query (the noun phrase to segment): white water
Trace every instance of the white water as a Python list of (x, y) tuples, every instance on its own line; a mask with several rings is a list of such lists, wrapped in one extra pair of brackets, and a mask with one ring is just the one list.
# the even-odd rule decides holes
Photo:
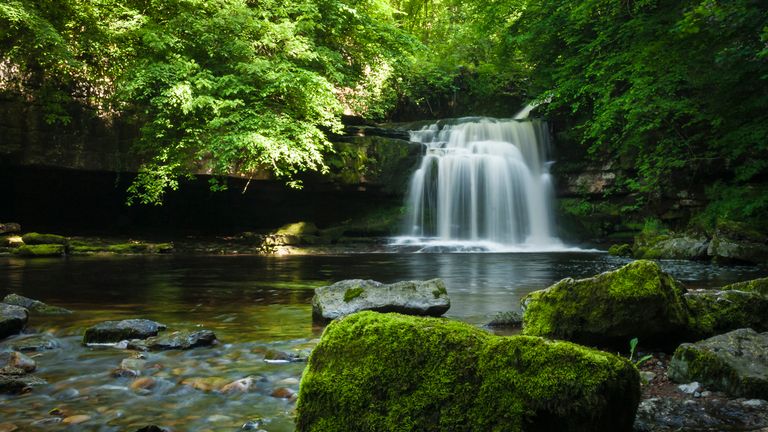
[(425, 144), (425, 153), (420, 167), (414, 174), (409, 191), (404, 236), (397, 239), (397, 244), (424, 245), (424, 250), (439, 251), (549, 251), (578, 250), (565, 247), (555, 234), (552, 206), (553, 192), (548, 160), (549, 138), (546, 124), (539, 121), (520, 121), (517, 117), (526, 117), (528, 112), (521, 112), (515, 119), (465, 118), (450, 124), (435, 124), (411, 132), (411, 140)]

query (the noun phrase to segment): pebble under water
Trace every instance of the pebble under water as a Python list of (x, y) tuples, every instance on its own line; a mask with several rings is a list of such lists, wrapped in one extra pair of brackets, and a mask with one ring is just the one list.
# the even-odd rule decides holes
[[(23, 345), (40, 348), (25, 352), (37, 362), (37, 375), (49, 383), (22, 395), (0, 395), (0, 425), (14, 425), (20, 430), (61, 430), (65, 424), (73, 430), (132, 431), (152, 423), (176, 431), (236, 431), (246, 425), (254, 430), (293, 431), (292, 416), (304, 362), (280, 360), (280, 352), (304, 359), (316, 343), (323, 329), (312, 324), (310, 304), (314, 288), (344, 279), (361, 278), (384, 282), (441, 277), (446, 281), (452, 305), (446, 316), (476, 325), (487, 323), (496, 313), (517, 309), (521, 297), (533, 290), (541, 289), (564, 277), (585, 277), (620, 267), (629, 260), (596, 253), (533, 253), (525, 254), (375, 254), (265, 257), (255, 256), (175, 256), (89, 257), (25, 260), (0, 257), (0, 296), (13, 292), (75, 311), (70, 315), (31, 315), (26, 334), (0, 341), (0, 351)], [(138, 352), (112, 347), (86, 347), (81, 345), (83, 330), (99, 321), (146, 317), (168, 325), (167, 331), (213, 329), (221, 343), (211, 348), (147, 353), (137, 359)], [(716, 287), (728, 283), (764, 276), (767, 271), (757, 267), (720, 266), (680, 261), (662, 261), (662, 267), (692, 288)], [(134, 366), (141, 373), (134, 377), (114, 372), (122, 363)]]

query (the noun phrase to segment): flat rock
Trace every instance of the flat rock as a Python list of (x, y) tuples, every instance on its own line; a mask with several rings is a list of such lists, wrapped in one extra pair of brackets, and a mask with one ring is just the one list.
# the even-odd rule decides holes
[(698, 381), (709, 389), (722, 391), (734, 397), (740, 397), (768, 399), (768, 332), (758, 333), (751, 329), (738, 329), (725, 334), (716, 336), (699, 342), (682, 344), (675, 352), (669, 365), (668, 374), (673, 381), (684, 383)]
[(145, 340), (133, 340), (128, 343), (128, 348), (144, 351), (184, 350), (200, 347), (211, 346), (216, 342), (216, 337), (213, 331), (207, 330), (200, 330), (196, 331), (178, 331), (168, 334), (151, 337)]
[(0, 338), (4, 338), (18, 333), (23, 329), (27, 322), (28, 318), (28, 311), (24, 308), (19, 306), (0, 303)]
[(721, 399), (689, 399), (654, 398), (641, 401), (633, 427), (635, 432), (719, 431), (755, 431), (759, 429), (768, 427), (768, 402), (757, 400), (737, 399), (733, 400)]
[(53, 336), (49, 334), (34, 334), (30, 335), (24, 335), (10, 339), (6, 344), (16, 351), (30, 352), (52, 350), (61, 347), (61, 342)]
[(24, 307), (30, 311), (45, 314), (69, 314), (73, 312), (67, 309), (49, 305), (40, 301), (36, 300), (12, 293), (5, 296), (2, 301), (4, 303)]
[(166, 329), (165, 325), (154, 321), (143, 319), (129, 319), (118, 321), (106, 321), (86, 329), (83, 340), (83, 344), (104, 343), (116, 343), (124, 340), (141, 339), (145, 339), (157, 335), (160, 330)]
[(434, 279), (426, 281), (406, 281), (390, 284), (384, 284), (371, 280), (354, 279), (341, 281), (329, 286), (317, 288), (312, 300), (313, 312), (313, 320), (320, 322), (325, 322), (360, 311), (395, 312), (410, 315), (439, 316), (445, 313), (450, 307), (450, 302), (444, 282), (440, 279)]

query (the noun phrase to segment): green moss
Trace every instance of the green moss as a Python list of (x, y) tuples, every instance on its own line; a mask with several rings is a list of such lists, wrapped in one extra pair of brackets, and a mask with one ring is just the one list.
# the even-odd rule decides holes
[(364, 290), (362, 287), (354, 287), (346, 290), (344, 294), (344, 302), (349, 302), (363, 294)]
[(690, 293), (685, 296), (690, 313), (690, 330), (698, 338), (704, 338), (736, 329), (749, 327), (759, 331), (768, 330), (768, 298), (757, 292), (750, 292), (732, 290), (723, 292), (713, 291)]
[(318, 233), (318, 229), (314, 223), (308, 222), (295, 222), (297, 223), (288, 224), (281, 227), (272, 233), (276, 235), (291, 236), (297, 236), (314, 235)]
[(663, 273), (656, 262), (640, 260), (629, 264), (615, 271), (601, 274), (592, 278), (576, 280), (570, 278), (562, 280), (546, 290), (533, 292), (523, 299), (524, 313), (524, 334), (565, 339), (590, 344), (616, 344), (622, 346), (634, 336), (646, 341), (658, 341), (686, 334), (689, 317), (687, 307), (683, 298), (684, 287), (667, 274)]
[(402, 431), (484, 430), (492, 431), (551, 430), (567, 431), (630, 430), (639, 397), (639, 377), (635, 368), (626, 360), (611, 354), (590, 349), (566, 342), (554, 342), (534, 337), (497, 337), (469, 325), (442, 319), (409, 317), (404, 315), (363, 312), (330, 323), (313, 353), (301, 382), (297, 412), (297, 431), (326, 431), (359, 430)]
[(58, 244), (41, 244), (37, 245), (24, 245), (14, 250), (14, 253), (20, 256), (27, 257), (47, 257), (60, 256), (64, 255), (65, 251), (64, 245)]
[(764, 296), (768, 296), (768, 277), (762, 278), (753, 280), (736, 283), (724, 286), (720, 290), (736, 290), (741, 291), (758, 293)]
[(166, 253), (173, 250), (173, 245), (170, 243), (148, 243), (132, 242), (130, 243), (114, 244), (106, 247), (105, 251), (120, 254), (143, 254)]
[(628, 244), (618, 244), (616, 245), (612, 245), (607, 252), (611, 255), (616, 256), (627, 257), (632, 255), (632, 247)]
[(32, 233), (28, 233), (22, 236), (22, 239), (26, 245), (31, 245), (56, 244), (63, 245), (67, 245), (67, 239), (63, 236), (52, 234), (41, 234), (33, 232)]

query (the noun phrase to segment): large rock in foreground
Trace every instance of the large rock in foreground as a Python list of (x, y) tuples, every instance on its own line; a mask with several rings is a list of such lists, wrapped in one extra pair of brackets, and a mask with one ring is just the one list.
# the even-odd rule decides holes
[(618, 345), (624, 347), (630, 339), (637, 337), (643, 342), (660, 343), (678, 340), (689, 332), (688, 327), (689, 314), (683, 295), (687, 290), (672, 277), (662, 271), (656, 262), (642, 260), (631, 263), (615, 271), (603, 273), (591, 278), (577, 280), (567, 278), (544, 290), (534, 292), (523, 298), (524, 317), (523, 334), (562, 339), (593, 345)]
[(734, 397), (742, 397), (768, 399), (768, 333), (758, 333), (751, 329), (739, 329), (728, 333), (710, 338), (693, 344), (682, 344), (676, 351), (669, 365), (668, 374), (672, 380), (685, 383), (693, 381), (697, 381), (712, 389), (723, 391)]
[(355, 279), (341, 281), (329, 286), (316, 289), (312, 302), (313, 308), (313, 317), (315, 321), (325, 322), (360, 311), (368, 310), (380, 312), (395, 312), (410, 315), (439, 316), (445, 313), (450, 307), (450, 302), (444, 282), (440, 279), (434, 279), (426, 281), (405, 281), (387, 285), (371, 280), (363, 280)]
[(28, 311), (24, 308), (19, 306), (0, 303), (0, 339), (19, 333), (23, 329), (27, 322), (28, 318)]
[(466, 324), (441, 319), (361, 312), (333, 322), (329, 325), (311, 356), (301, 382), (297, 411), (297, 431), (440, 431), (461, 430), (546, 431), (630, 431), (640, 396), (638, 372), (626, 359), (566, 342), (555, 342), (528, 336), (498, 337)]
[(128, 319), (120, 321), (106, 321), (86, 329), (83, 340), (83, 344), (104, 343), (116, 343), (124, 340), (143, 339), (157, 335), (160, 330), (164, 330), (166, 326), (151, 320), (141, 319)]

